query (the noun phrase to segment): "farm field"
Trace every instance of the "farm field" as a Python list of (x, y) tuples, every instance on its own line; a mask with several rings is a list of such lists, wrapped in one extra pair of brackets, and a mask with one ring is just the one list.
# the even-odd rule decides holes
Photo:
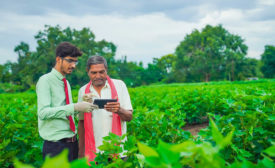
[[(275, 117), (275, 80), (259, 80), (261, 81), (241, 82), (219, 82), (184, 84), (155, 85), (131, 88), (129, 90), (134, 110), (133, 120), (128, 123), (128, 140), (123, 144), (127, 150), (127, 154), (128, 158), (125, 162), (115, 158), (111, 162), (107, 160), (115, 154), (122, 151), (120, 147), (112, 144), (120, 144), (121, 138), (114, 135), (106, 136), (106, 141), (101, 148), (106, 152), (98, 154), (97, 160), (104, 167), (141, 167), (182, 167), (187, 164), (191, 167), (205, 167), (209, 166), (216, 167), (238, 167), (242, 164), (261, 167), (274, 167)], [(0, 144), (0, 167), (10, 167), (14, 162), (15, 156), (20, 162), (33, 165), (38, 168), (43, 164), (41, 151), (43, 140), (39, 137), (37, 128), (36, 101), (36, 96), (34, 90), (29, 92), (19, 93), (0, 94), (1, 107), (0, 108), (0, 125), (1, 129)], [(185, 125), (208, 124), (210, 121), (210, 127), (203, 129), (195, 136), (184, 129)], [(73, 97), (75, 103), (77, 99), (77, 90), (73, 90)], [(93, 167), (99, 167), (99, 165), (93, 165)], [(209, 160), (212, 156), (213, 160)]]

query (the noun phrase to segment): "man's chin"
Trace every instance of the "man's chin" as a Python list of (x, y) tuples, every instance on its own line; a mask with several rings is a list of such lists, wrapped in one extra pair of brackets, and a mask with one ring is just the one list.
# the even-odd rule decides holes
[(93, 83), (92, 81), (93, 85), (98, 87), (101, 86), (105, 85), (105, 82), (103, 81), (93, 81)]
[(71, 74), (73, 71), (74, 70), (69, 70), (68, 69), (67, 74)]

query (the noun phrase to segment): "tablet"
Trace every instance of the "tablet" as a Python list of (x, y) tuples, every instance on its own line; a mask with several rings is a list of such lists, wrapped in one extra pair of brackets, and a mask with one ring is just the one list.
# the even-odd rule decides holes
[(108, 103), (109, 102), (117, 102), (117, 99), (95, 99), (93, 103), (93, 104), (98, 105), (99, 109), (104, 109), (104, 105)]

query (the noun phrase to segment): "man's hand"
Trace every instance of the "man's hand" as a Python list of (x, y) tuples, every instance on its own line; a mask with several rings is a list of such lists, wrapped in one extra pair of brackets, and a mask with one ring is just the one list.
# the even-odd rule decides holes
[(120, 103), (118, 102), (108, 102), (104, 107), (105, 110), (111, 112), (116, 113), (120, 116), (123, 121), (131, 121), (132, 119), (132, 110), (125, 110), (124, 108), (120, 107)]
[(98, 106), (91, 103), (85, 102), (78, 102), (80, 103), (75, 103), (74, 106), (74, 110), (80, 112), (84, 113), (85, 112), (92, 112), (93, 110), (98, 108)]
[(105, 110), (111, 112), (115, 113), (119, 113), (120, 107), (120, 103), (118, 102), (108, 102), (104, 107)]
[(93, 97), (96, 96), (91, 93), (87, 93), (89, 94), (84, 94), (83, 98), (82, 96), (83, 101), (91, 103), (93, 102)]

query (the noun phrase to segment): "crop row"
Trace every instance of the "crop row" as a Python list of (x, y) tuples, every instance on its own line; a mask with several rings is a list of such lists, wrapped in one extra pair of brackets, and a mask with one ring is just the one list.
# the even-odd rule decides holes
[[(189, 140), (199, 143), (207, 142), (214, 143), (211, 131), (207, 128), (201, 131), (197, 137), (193, 137), (190, 133), (182, 129), (186, 123), (197, 123), (208, 122), (209, 117), (213, 118), (223, 135), (228, 134), (233, 128), (235, 129), (232, 139), (232, 145), (221, 150), (222, 158), (229, 163), (235, 160), (249, 160), (255, 162), (264, 157), (260, 154), (275, 141), (275, 114), (275, 81), (265, 81), (257, 83), (241, 83), (233, 84), (229, 83), (221, 84), (204, 84), (182, 85), (178, 84), (172, 85), (161, 85), (133, 88), (129, 89), (130, 94), (134, 110), (134, 117), (132, 121), (128, 123), (128, 139), (132, 141), (132, 145), (136, 146), (136, 141), (145, 143), (153, 147), (157, 147), (159, 139), (167, 143), (179, 144)], [(0, 146), (0, 167), (9, 167), (13, 162), (14, 157), (25, 163), (31, 163), (36, 166), (41, 165), (42, 161), (41, 149), (43, 140), (39, 137), (37, 128), (36, 101), (36, 95), (32, 92), (24, 92), (26, 93), (6, 94), (0, 94), (1, 105), (0, 110), (0, 125), (1, 129)], [(73, 90), (73, 97), (75, 102), (77, 98), (77, 90)], [(134, 154), (128, 157), (135, 158), (138, 151), (133, 151)], [(137, 163), (137, 158), (132, 160)]]

